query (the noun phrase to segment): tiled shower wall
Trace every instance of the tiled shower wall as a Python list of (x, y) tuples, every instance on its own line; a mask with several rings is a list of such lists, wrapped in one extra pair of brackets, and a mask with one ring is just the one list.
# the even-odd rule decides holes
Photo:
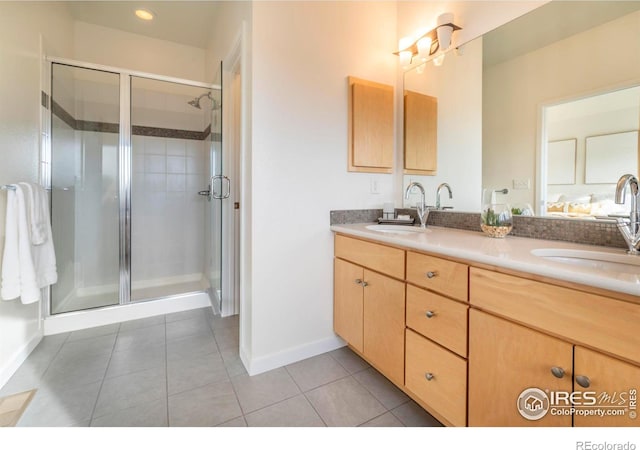
[(199, 140), (142, 136), (133, 136), (132, 147), (133, 160), (132, 167), (132, 272), (134, 288), (166, 282), (198, 281), (202, 274), (204, 259), (204, 234), (206, 198), (198, 195), (198, 191), (207, 190), (206, 157), (210, 143), (209, 139)]

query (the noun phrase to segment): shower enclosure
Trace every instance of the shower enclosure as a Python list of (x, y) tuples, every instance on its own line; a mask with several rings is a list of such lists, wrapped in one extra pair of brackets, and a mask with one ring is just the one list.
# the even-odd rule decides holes
[(216, 304), (221, 296), (221, 200), (228, 192), (228, 178), (221, 176), (221, 79), (214, 85), (58, 59), (50, 59), (50, 149), (45, 154), (44, 184), (51, 189), (52, 232), (55, 245), (59, 280), (51, 289), (49, 311), (52, 315), (206, 291)]

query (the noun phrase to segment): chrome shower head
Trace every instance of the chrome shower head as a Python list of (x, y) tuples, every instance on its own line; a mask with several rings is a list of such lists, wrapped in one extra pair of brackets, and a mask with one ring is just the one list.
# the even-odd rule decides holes
[(212, 110), (218, 109), (219, 107), (218, 103), (217, 102), (212, 96), (211, 92), (209, 91), (199, 96), (188, 102), (188, 104), (198, 109), (202, 109), (200, 104), (200, 100), (205, 97), (209, 98), (212, 102)]
[(200, 102), (200, 97), (196, 98), (194, 98), (194, 99), (188, 102), (188, 104), (198, 109), (201, 109)]

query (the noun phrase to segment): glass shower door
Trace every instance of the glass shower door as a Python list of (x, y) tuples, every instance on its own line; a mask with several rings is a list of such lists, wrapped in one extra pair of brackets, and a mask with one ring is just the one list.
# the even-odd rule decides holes
[[(212, 90), (213, 101), (210, 133), (208, 141), (209, 146), (207, 166), (209, 171), (209, 184), (208, 188), (210, 192), (205, 215), (205, 268), (204, 272), (209, 289), (209, 295), (216, 312), (221, 311), (222, 300), (222, 202), (228, 194), (229, 185), (228, 180), (223, 174), (222, 168), (222, 90)], [(222, 64), (214, 82), (217, 86), (222, 86)]]
[(51, 313), (54, 314), (119, 304), (119, 172), (120, 74), (53, 63), (51, 71), (51, 174), (52, 230), (57, 262), (58, 282), (51, 287)]
[(208, 164), (213, 97), (209, 88), (139, 77), (131, 76), (132, 171), (131, 184), (131, 301), (141, 301), (208, 290), (208, 281), (204, 273), (207, 203), (206, 197), (198, 194), (206, 187), (209, 180)]

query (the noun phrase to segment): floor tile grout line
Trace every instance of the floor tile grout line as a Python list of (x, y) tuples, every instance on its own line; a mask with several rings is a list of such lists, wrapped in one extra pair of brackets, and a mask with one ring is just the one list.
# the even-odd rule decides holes
[(307, 392), (303, 392), (302, 394), (307, 401), (318, 416), (324, 425), (325, 427), (329, 427), (329, 426), (324, 419), (320, 413), (316, 408), (312, 401), (311, 401), (307, 395)]
[[(39, 383), (38, 384), (43, 381), (46, 374), (50, 368), (52, 363), (57, 357), (60, 353), (62, 349), (67, 342), (71, 334), (70, 332), (65, 338), (53, 356), (48, 363), (47, 366), (39, 378)], [(24, 363), (24, 362), (20, 365), (21, 368)], [(45, 336), (44, 335), (43, 339), (47, 337)]]
[[(320, 413), (315, 407), (313, 403), (308, 397), (305, 392), (299, 385), (293, 376), (289, 371), (287, 366), (284, 366), (285, 370), (289, 375), (298, 388), (299, 389), (306, 400), (311, 406), (314, 411), (318, 416), (326, 428), (327, 427), (329, 426), (327, 424)], [(311, 389), (306, 392), (308, 392), (314, 389)]]
[[(109, 359), (105, 368), (105, 371), (102, 378), (94, 404), (90, 414), (88, 427), (90, 427), (93, 421), (96, 408), (106, 379), (106, 375), (113, 355), (117, 340), (117, 333), (113, 343), (111, 352), (109, 356)], [(118, 330), (120, 328), (118, 325)]]

